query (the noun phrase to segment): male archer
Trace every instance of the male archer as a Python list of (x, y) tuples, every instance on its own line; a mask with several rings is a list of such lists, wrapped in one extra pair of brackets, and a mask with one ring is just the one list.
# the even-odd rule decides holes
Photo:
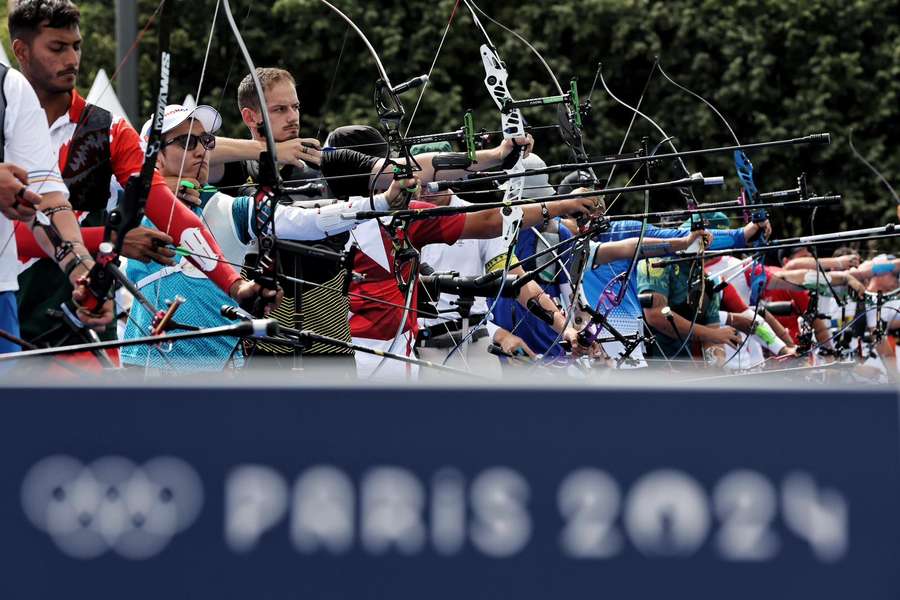
[[(93, 266), (93, 259), (87, 254), (84, 242), (68, 201), (68, 192), (59, 174), (43, 111), (33, 90), (21, 73), (0, 64), (0, 92), (4, 101), (0, 110), (0, 212), (0, 292), (0, 353), (17, 352), (20, 333), (16, 298), (18, 265), (15, 230), (36, 228), (32, 239), (53, 257), (53, 274), (58, 275), (58, 268), (63, 270), (62, 277), (77, 287), (70, 294), (74, 303), (84, 300), (85, 287), (79, 284)], [(104, 326), (112, 320), (112, 302), (104, 302), (95, 315), (79, 307), (76, 314), (88, 326)]]

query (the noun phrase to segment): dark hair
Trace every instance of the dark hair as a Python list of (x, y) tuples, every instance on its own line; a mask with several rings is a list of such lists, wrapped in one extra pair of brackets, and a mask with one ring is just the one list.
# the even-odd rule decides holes
[(593, 183), (593, 179), (587, 171), (573, 171), (565, 176), (560, 182), (557, 188), (557, 195), (566, 195), (571, 193), (575, 189), (588, 186)]
[(19, 0), (8, 16), (8, 27), (11, 40), (20, 39), (30, 42), (40, 31), (41, 26), (46, 22), (46, 27), (59, 29), (80, 26), (80, 12), (77, 6), (68, 0)]
[(857, 251), (853, 250), (850, 246), (841, 246), (834, 250), (832, 254), (833, 257), (838, 257), (857, 254)]
[[(588, 171), (574, 171), (566, 175), (561, 181), (557, 187), (556, 195), (567, 195), (572, 193), (577, 189), (581, 187), (589, 187), (595, 182)], [(605, 196), (600, 196), (598, 207), (605, 213), (606, 209)]]
[[(277, 68), (269, 68), (257, 67), (256, 72), (261, 84), (264, 93), (271, 89), (271, 87), (277, 83), (284, 81), (289, 82), (292, 86), (296, 85), (295, 81), (291, 73), (283, 69)], [(260, 110), (260, 103), (253, 79), (249, 73), (240, 83), (238, 87), (238, 105), (240, 109), (249, 108), (256, 110)]]
[(327, 141), (330, 146), (337, 148), (351, 148), (363, 154), (377, 158), (384, 158), (388, 151), (388, 145), (381, 133), (373, 127), (366, 125), (350, 125), (336, 128), (327, 137)]
[(787, 248), (783, 248), (779, 249), (777, 253), (778, 255), (779, 265), (782, 265), (793, 258), (799, 251), (805, 250), (813, 254), (812, 247), (810, 246), (796, 246), (798, 247)]

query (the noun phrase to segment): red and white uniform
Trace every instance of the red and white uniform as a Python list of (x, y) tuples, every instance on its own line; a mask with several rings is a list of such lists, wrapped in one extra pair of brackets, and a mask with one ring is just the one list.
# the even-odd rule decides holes
[[(741, 314), (752, 319), (753, 315), (749, 306), (751, 295), (751, 276), (753, 268), (761, 268), (750, 261), (731, 256), (723, 256), (706, 263), (706, 271), (709, 275), (729, 282), (722, 292), (720, 308), (720, 325), (726, 325), (728, 313)], [(778, 354), (785, 347), (785, 343), (777, 337), (762, 317), (756, 317), (757, 333), (744, 343), (739, 355), (735, 357), (727, 346), (728, 359), (727, 368), (734, 369), (753, 368), (763, 363), (765, 358), (764, 349), (773, 354)], [(759, 328), (763, 328), (766, 335), (761, 337)], [(767, 278), (771, 277), (768, 266), (766, 267)], [(764, 297), (768, 299), (768, 294), (774, 290), (768, 290)], [(741, 333), (742, 338), (746, 334)]]
[[(357, 243), (360, 249), (355, 258), (353, 270), (365, 276), (365, 280), (350, 285), (350, 325), (354, 343), (376, 349), (411, 356), (417, 330), (417, 314), (412, 310), (408, 312), (402, 335), (395, 337), (400, 327), (400, 321), (406, 299), (399, 287), (393, 271), (394, 251), (392, 242), (382, 227), (373, 219), (358, 226), (352, 233), (352, 240)], [(429, 244), (454, 244), (461, 236), (466, 220), (465, 214), (412, 221), (407, 233), (410, 244), (418, 250)], [(378, 367), (378, 375), (392, 377), (414, 376), (416, 372), (414, 366), (387, 359), (379, 369), (381, 357), (356, 352), (358, 375), (367, 379)], [(410, 280), (411, 263), (407, 262), (402, 267), (404, 280)], [(357, 294), (393, 303), (396, 307), (352, 295)], [(431, 204), (413, 201), (410, 208), (431, 208)], [(417, 292), (414, 288), (411, 306), (415, 310)]]

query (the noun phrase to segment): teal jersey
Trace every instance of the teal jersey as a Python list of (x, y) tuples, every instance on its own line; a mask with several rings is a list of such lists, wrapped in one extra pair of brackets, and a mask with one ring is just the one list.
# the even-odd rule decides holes
[[(698, 264), (692, 271), (689, 263), (677, 263), (664, 267), (653, 267), (645, 260), (640, 262), (637, 269), (639, 293), (654, 292), (666, 297), (672, 311), (689, 320), (693, 320), (698, 308), (687, 301), (692, 277), (696, 282), (703, 272)], [(678, 334), (668, 326), (664, 332), (651, 327), (652, 332), (657, 342), (667, 358), (675, 358), (680, 348), (685, 348), (677, 358), (689, 357), (691, 343), (678, 338)], [(713, 294), (709, 298), (709, 293), (713, 284), (707, 281), (706, 286), (707, 297), (696, 319), (696, 323), (703, 325), (717, 324), (719, 320), (719, 294)]]
[[(175, 312), (174, 320), (182, 324), (205, 328), (234, 324), (220, 315), (222, 305), (235, 305), (234, 301), (229, 297), (183, 256), (174, 267), (167, 267), (154, 262), (146, 264), (133, 260), (128, 261), (126, 272), (128, 277), (157, 308), (165, 310), (166, 301), (182, 295), (187, 301)], [(187, 340), (154, 346), (145, 345), (124, 347), (121, 351), (121, 362), (126, 365), (143, 366), (164, 371), (220, 371), (230, 365), (239, 366), (243, 364), (242, 353), (237, 348), (239, 340), (233, 337), (220, 336)], [(124, 334), (124, 340), (149, 335), (153, 316), (135, 299)], [(153, 227), (149, 220), (143, 219), (142, 226)], [(195, 213), (200, 214), (200, 208), (192, 207)]]

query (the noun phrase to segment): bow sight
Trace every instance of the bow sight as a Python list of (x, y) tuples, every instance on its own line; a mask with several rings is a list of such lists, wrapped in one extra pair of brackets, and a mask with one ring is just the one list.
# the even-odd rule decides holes
[(399, 94), (424, 84), (427, 80), (427, 76), (421, 76), (392, 88), (385, 79), (378, 79), (375, 84), (374, 101), (379, 121), (386, 134), (389, 150), (395, 148), (399, 150), (401, 162), (394, 162), (394, 180), (412, 178), (414, 171), (420, 171), (421, 167), (409, 151), (409, 147), (405, 142), (400, 129), (405, 110), (399, 98)]

